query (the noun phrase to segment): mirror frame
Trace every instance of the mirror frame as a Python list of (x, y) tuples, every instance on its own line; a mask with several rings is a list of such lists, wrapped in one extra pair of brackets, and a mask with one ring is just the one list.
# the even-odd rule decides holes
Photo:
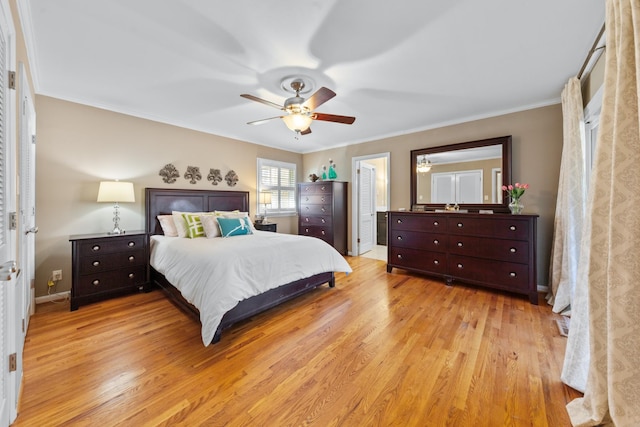
[[(502, 145), (502, 174), (503, 180), (502, 185), (507, 185), (511, 182), (512, 150), (512, 135), (486, 139), (433, 147), (414, 150), (411, 151), (410, 158), (410, 168), (411, 178), (410, 182), (411, 200), (411, 210), (432, 210), (445, 208), (442, 204), (424, 203), (417, 203), (417, 173), (416, 169), (417, 165), (417, 157), (421, 155), (439, 153), (495, 145)], [(482, 210), (492, 210), (496, 213), (508, 213), (508, 197), (505, 196), (502, 203), (498, 204), (494, 203), (478, 204), (459, 204), (460, 209), (466, 209), (470, 212)]]

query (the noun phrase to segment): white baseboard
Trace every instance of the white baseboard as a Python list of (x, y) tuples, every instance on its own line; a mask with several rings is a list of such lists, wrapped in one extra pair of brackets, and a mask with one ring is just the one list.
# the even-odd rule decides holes
[(35, 303), (38, 304), (54, 301), (61, 301), (70, 299), (70, 291), (63, 291), (65, 292), (61, 292), (49, 295), (38, 297), (35, 298)]

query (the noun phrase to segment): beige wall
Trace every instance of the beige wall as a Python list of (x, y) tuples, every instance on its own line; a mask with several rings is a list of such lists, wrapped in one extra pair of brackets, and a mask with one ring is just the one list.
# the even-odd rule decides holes
[[(38, 95), (35, 100), (37, 113), (37, 130), (36, 213), (39, 230), (36, 239), (36, 296), (46, 295), (47, 280), (53, 269), (63, 269), (63, 281), (58, 285), (57, 292), (71, 289), (71, 248), (68, 235), (108, 231), (112, 228), (113, 205), (96, 202), (99, 181), (118, 179), (134, 182), (137, 202), (121, 204), (121, 225), (125, 230), (144, 229), (144, 187), (235, 190), (250, 191), (251, 214), (256, 214), (256, 169), (258, 157), (295, 163), (302, 173), (302, 155), (176, 127)], [(158, 172), (168, 163), (173, 163), (182, 176), (188, 166), (198, 166), (204, 177), (194, 186), (182, 177), (174, 184), (164, 184)], [(221, 169), (223, 175), (233, 168), (241, 179), (235, 187), (230, 187), (223, 181), (215, 188), (206, 178), (210, 168)], [(271, 218), (278, 226), (278, 232), (297, 233), (296, 217)]]
[[(389, 178), (391, 193), (391, 210), (410, 207), (410, 150), (508, 135), (513, 135), (512, 166), (512, 176), (514, 181), (531, 184), (522, 200), (525, 206), (525, 213), (538, 214), (538, 284), (547, 286), (550, 251), (562, 145), (562, 113), (560, 104), (410, 134), (365, 143), (303, 155), (303, 177), (316, 171), (331, 158), (337, 163), (338, 180), (351, 181), (351, 158), (390, 151), (390, 163)], [(349, 202), (351, 202), (351, 186), (349, 186)], [(349, 238), (351, 235), (351, 225), (349, 220)]]

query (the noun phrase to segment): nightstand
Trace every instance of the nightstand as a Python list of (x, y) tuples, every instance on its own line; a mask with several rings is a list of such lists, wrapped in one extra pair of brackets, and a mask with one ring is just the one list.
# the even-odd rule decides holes
[(72, 244), (72, 270), (71, 311), (77, 310), (79, 306), (128, 293), (145, 290), (149, 282), (149, 270), (148, 235), (143, 231), (133, 231), (118, 235), (111, 235), (103, 233), (95, 234), (73, 235), (69, 239)]
[(275, 223), (254, 223), (256, 230), (267, 231), (273, 232), (277, 232), (277, 224)]

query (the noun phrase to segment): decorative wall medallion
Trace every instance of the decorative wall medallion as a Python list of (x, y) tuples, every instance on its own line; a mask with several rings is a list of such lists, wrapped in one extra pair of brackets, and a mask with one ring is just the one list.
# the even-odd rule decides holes
[(187, 172), (185, 173), (184, 178), (190, 180), (189, 182), (192, 184), (196, 184), (197, 182), (198, 181), (202, 179), (202, 176), (199, 170), (199, 167), (193, 166), (188, 166), (187, 168)]
[(208, 180), (211, 181), (212, 185), (219, 185), (217, 184), (223, 180), (220, 169), (210, 169), (210, 172), (207, 177)]
[(167, 164), (160, 170), (159, 174), (162, 178), (164, 182), (170, 184), (175, 183), (177, 179), (180, 175), (178, 171), (173, 164)]
[(228, 185), (232, 187), (236, 185), (239, 179), (238, 175), (232, 170), (231, 170), (226, 174), (225, 179)]

